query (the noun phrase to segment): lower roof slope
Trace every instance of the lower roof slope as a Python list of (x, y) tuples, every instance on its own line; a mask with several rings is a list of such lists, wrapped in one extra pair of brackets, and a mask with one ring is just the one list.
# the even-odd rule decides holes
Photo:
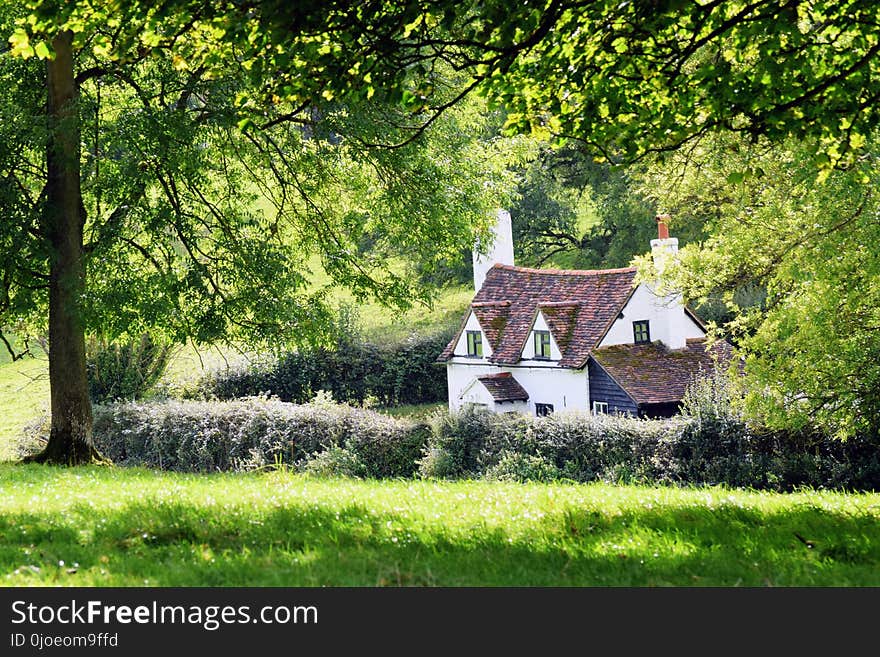
[(668, 348), (659, 341), (647, 344), (628, 344), (603, 347), (595, 350), (592, 355), (594, 359), (638, 405), (677, 402), (684, 397), (686, 387), (696, 378), (711, 374), (716, 367), (727, 368), (732, 358), (732, 347), (728, 342), (718, 341), (708, 347), (704, 338), (687, 339), (685, 348), (674, 350)]
[(485, 375), (477, 377), (493, 398), (495, 402), (527, 401), (529, 397), (528, 393), (510, 373), (499, 373), (497, 374)]

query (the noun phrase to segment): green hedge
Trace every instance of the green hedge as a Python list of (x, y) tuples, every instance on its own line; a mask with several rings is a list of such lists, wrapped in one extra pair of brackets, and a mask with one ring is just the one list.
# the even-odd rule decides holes
[(333, 349), (315, 348), (287, 353), (278, 359), (210, 373), (198, 385), (198, 394), (205, 398), (230, 399), (266, 394), (274, 395), (284, 402), (305, 403), (321, 390), (330, 392), (334, 399), (359, 405), (372, 398), (379, 404), (385, 406), (439, 402), (447, 400), (447, 384), (444, 369), (435, 361), (453, 335), (448, 330), (427, 335), (413, 335), (401, 342), (384, 344), (362, 341), (343, 341)]
[(277, 465), (304, 466), (308, 460), (332, 447), (344, 448), (356, 456), (363, 467), (364, 477), (409, 477), (415, 473), (417, 460), (423, 452), (427, 439), (427, 430), (425, 426), (370, 411), (332, 403), (321, 399), (305, 405), (294, 405), (267, 398), (250, 398), (230, 402), (170, 401), (150, 403), (129, 402), (95, 407), (94, 437), (97, 447), (115, 463), (189, 472), (244, 470)]
[[(265, 398), (219, 401), (128, 402), (95, 407), (95, 441), (99, 449), (117, 463), (191, 472), (251, 469), (286, 465), (314, 473), (369, 477), (484, 478), (511, 480), (565, 480), (688, 485), (716, 484), (786, 491), (800, 487), (880, 490), (880, 441), (862, 436), (842, 442), (817, 434), (794, 434), (759, 432), (732, 414), (686, 415), (662, 421), (568, 413), (539, 418), (515, 414), (497, 415), (482, 411), (434, 414), (426, 425), (336, 403), (324, 395), (307, 404), (296, 405)], [(32, 448), (48, 427), (34, 425), (29, 444)]]
[(758, 431), (733, 415), (682, 416), (660, 421), (625, 417), (564, 413), (538, 418), (518, 414), (498, 415), (482, 411), (465, 411), (455, 414), (444, 414), (433, 417), (427, 450), (420, 463), (420, 474), (425, 477), (454, 478), (554, 479), (565, 478), (580, 482), (596, 481), (634, 483), (715, 484), (787, 491), (803, 486), (863, 490), (880, 490), (880, 441), (860, 436), (843, 442), (817, 434)]

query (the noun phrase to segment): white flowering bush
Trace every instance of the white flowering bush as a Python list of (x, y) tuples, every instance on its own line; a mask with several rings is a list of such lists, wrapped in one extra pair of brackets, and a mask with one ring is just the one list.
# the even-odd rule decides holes
[(95, 407), (94, 437), (97, 447), (115, 463), (191, 472), (245, 470), (282, 464), (294, 466), (333, 446), (344, 447), (362, 461), (365, 474), (372, 477), (411, 476), (427, 439), (427, 433), (423, 426), (371, 411), (334, 403), (325, 397), (308, 404), (294, 405), (263, 396), (232, 401), (194, 401), (130, 402)]

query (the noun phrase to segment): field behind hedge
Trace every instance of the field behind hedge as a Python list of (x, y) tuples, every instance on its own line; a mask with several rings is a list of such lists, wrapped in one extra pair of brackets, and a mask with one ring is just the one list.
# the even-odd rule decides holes
[(725, 489), (485, 482), (318, 480), (283, 471), (243, 474), (184, 474), (122, 468), (61, 468), (0, 464), (0, 569), (3, 585), (120, 586), (655, 586), (880, 586), (880, 494), (849, 494), (808, 490), (783, 494)]

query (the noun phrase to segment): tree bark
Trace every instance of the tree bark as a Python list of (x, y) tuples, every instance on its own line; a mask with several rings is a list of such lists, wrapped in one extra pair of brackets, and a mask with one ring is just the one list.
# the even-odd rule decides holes
[(33, 457), (32, 461), (71, 465), (102, 460), (92, 442), (92, 411), (86, 369), (84, 325), (80, 306), (85, 287), (85, 269), (83, 239), (85, 216), (80, 184), (80, 121), (78, 112), (71, 32), (62, 32), (53, 41), (55, 57), (47, 62), (47, 76), (49, 135), (47, 145), (48, 186), (43, 219), (45, 231), (51, 245), (49, 312), (49, 362), (51, 413), (51, 429), (48, 444), (43, 452)]

